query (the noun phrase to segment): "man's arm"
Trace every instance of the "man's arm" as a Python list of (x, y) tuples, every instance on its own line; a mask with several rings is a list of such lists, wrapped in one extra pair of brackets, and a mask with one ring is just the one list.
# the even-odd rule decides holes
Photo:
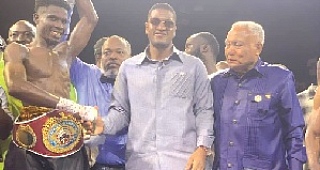
[(31, 105), (52, 108), (56, 108), (69, 111), (73, 113), (79, 113), (81, 117), (85, 120), (92, 120), (97, 116), (97, 111), (95, 108), (88, 106), (83, 106), (79, 105), (72, 101), (49, 93), (42, 89), (34, 85), (34, 84), (27, 80), (27, 76), (26, 69), (23, 63), (28, 56), (28, 50), (25, 46), (13, 43), (6, 48), (4, 57), (6, 64), (5, 63), (4, 75), (6, 83), (8, 88), (9, 94), (23, 101), (27, 101), (27, 103)]
[(8, 88), (9, 94), (23, 101), (28, 101), (28, 104), (52, 108), (55, 108), (59, 100), (59, 97), (53, 95), (39, 88), (32, 83), (27, 80), (26, 68), (23, 63), (28, 56), (28, 50), (25, 46), (14, 43), (8, 45), (5, 50), (4, 61), (5, 59), (4, 77)]
[(320, 106), (320, 87), (319, 89), (320, 83), (320, 57), (317, 63), (317, 85), (318, 85), (315, 96), (314, 95), (314, 99), (313, 103), (314, 101), (313, 109), (317, 110)]
[(13, 116), (11, 112), (9, 110), (7, 97), (5, 92), (3, 88), (1, 86), (0, 88), (0, 100), (1, 105), (0, 112), (0, 138), (1, 140), (5, 140), (10, 135), (13, 125)]
[(213, 96), (210, 84), (209, 77), (207, 76), (207, 72), (204, 66), (199, 63), (196, 74), (195, 87), (195, 92), (194, 96), (195, 100), (195, 105), (194, 110), (196, 118), (197, 138), (197, 148), (191, 156), (188, 161), (186, 166), (186, 170), (190, 170), (205, 169), (206, 163), (206, 158), (207, 154), (211, 151), (211, 147), (213, 142), (213, 121), (214, 123), (213, 114)]
[(278, 103), (281, 103), (281, 107), (279, 109), (279, 115), (282, 123), (282, 127), (284, 136), (284, 139), (287, 151), (287, 158), (289, 165), (290, 170), (301, 170), (303, 165), (306, 161), (305, 149), (303, 146), (303, 129), (305, 125), (302, 112), (296, 93), (294, 83), (294, 77), (291, 71), (283, 82), (283, 86), (279, 87), (282, 91), (279, 93), (281, 101)]
[(123, 63), (120, 67), (118, 76), (117, 76), (112, 95), (111, 102), (109, 109), (108, 115), (107, 116), (102, 118), (98, 117), (99, 119), (96, 120), (95, 129), (93, 133), (96, 135), (103, 133), (104, 134), (114, 135), (119, 131), (125, 127), (129, 125), (130, 117), (130, 110), (128, 94), (128, 88), (124, 68), (125, 70), (125, 63)]
[(306, 133), (305, 141), (306, 143), (306, 147), (309, 165), (308, 165), (311, 170), (316, 170), (320, 169), (319, 157), (320, 151), (320, 110), (318, 109), (316, 110), (314, 110), (311, 112)]
[(320, 151), (320, 114), (319, 110), (320, 104), (320, 87), (319, 89), (320, 81), (320, 60), (318, 60), (317, 65), (317, 81), (318, 85), (315, 96), (314, 95), (313, 105), (313, 109), (309, 116), (307, 124), (308, 124), (305, 137), (306, 147), (309, 165), (308, 165), (311, 170), (316, 170), (320, 169), (319, 157)]
[(98, 17), (95, 10), (91, 0), (76, 0), (76, 5), (79, 15), (80, 20), (78, 22), (72, 32), (69, 39), (68, 44), (71, 48), (70, 54), (72, 58), (72, 60), (77, 56), (78, 56), (83, 49), (84, 49), (87, 44), (96, 25), (98, 21)]

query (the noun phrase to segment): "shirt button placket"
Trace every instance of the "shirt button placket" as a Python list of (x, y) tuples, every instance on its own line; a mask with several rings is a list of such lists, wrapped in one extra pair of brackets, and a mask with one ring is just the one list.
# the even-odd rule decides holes
[(232, 168), (232, 163), (228, 163), (227, 166), (228, 168)]

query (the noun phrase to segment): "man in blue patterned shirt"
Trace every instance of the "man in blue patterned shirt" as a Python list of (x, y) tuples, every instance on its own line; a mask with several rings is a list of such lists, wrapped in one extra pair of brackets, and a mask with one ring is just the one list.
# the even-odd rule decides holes
[(216, 135), (215, 146), (216, 155), (213, 169), (218, 169), (223, 170), (227, 169), (238, 170), (248, 169), (281, 170), (301, 170), (303, 164), (306, 160), (305, 149), (303, 146), (303, 132), (304, 122), (301, 108), (297, 98), (294, 83), (294, 77), (292, 72), (278, 65), (272, 65), (261, 61), (259, 56), (262, 50), (264, 43), (264, 31), (261, 25), (251, 21), (240, 21), (233, 24), (227, 35), (225, 42), (225, 54), (230, 69), (225, 70), (213, 77), (211, 81), (212, 89), (214, 94), (215, 128)]
[[(85, 63), (77, 58), (73, 62), (70, 72), (71, 80), (77, 90), (78, 100), (78, 104), (93, 106), (97, 106), (99, 111), (99, 116), (104, 117), (107, 115), (110, 103), (112, 90), (113, 90), (113, 85), (121, 63), (131, 55), (131, 46), (127, 40), (122, 37), (115, 35), (106, 37), (101, 49), (101, 55), (100, 66)], [(125, 148), (127, 137), (127, 127), (124, 128), (114, 135), (107, 135), (93, 136), (87, 141), (85, 141), (87, 148), (88, 154), (90, 157), (90, 162), (93, 166), (90, 170), (124, 170), (125, 162)]]

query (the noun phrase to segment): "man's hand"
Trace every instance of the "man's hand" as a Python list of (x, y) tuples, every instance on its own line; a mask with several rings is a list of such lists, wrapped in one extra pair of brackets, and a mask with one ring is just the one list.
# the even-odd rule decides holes
[(99, 135), (103, 133), (104, 129), (104, 122), (100, 116), (96, 118), (93, 122), (94, 131), (92, 132), (94, 132), (93, 135)]
[(101, 117), (99, 116), (93, 121), (83, 121), (83, 123), (82, 124), (85, 130), (85, 135), (91, 135), (89, 136), (99, 135), (103, 132), (104, 128), (104, 123)]
[(204, 170), (206, 165), (206, 161), (207, 151), (205, 147), (201, 146), (197, 148), (193, 154), (192, 154), (187, 163), (185, 170)]
[(76, 114), (78, 113), (82, 120), (85, 121), (92, 121), (97, 117), (98, 113), (98, 107), (88, 106), (84, 106), (76, 103), (68, 99), (60, 97), (59, 101), (56, 106), (57, 109), (69, 111), (70, 112)]

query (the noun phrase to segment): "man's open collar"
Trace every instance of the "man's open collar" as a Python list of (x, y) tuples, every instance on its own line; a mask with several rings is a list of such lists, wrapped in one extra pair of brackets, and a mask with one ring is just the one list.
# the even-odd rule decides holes
[[(248, 77), (248, 76), (252, 77), (250, 76), (254, 76), (263, 77), (264, 75), (262, 71), (261, 73), (261, 66), (265, 63), (261, 60), (260, 56), (254, 68), (250, 70), (246, 73), (245, 74), (244, 76)], [(230, 69), (229, 68), (227, 72), (223, 73), (223, 77), (238, 76), (238, 74), (234, 71)]]
[[(136, 64), (140, 65), (145, 62), (155, 62), (150, 59), (150, 57), (148, 57), (147, 52), (149, 49), (149, 45), (139, 56), (137, 61)], [(175, 60), (180, 62), (183, 63), (183, 62), (180, 56), (178, 55), (182, 52), (180, 51), (174, 46), (173, 47), (173, 53), (166, 59), (164, 60)]]

